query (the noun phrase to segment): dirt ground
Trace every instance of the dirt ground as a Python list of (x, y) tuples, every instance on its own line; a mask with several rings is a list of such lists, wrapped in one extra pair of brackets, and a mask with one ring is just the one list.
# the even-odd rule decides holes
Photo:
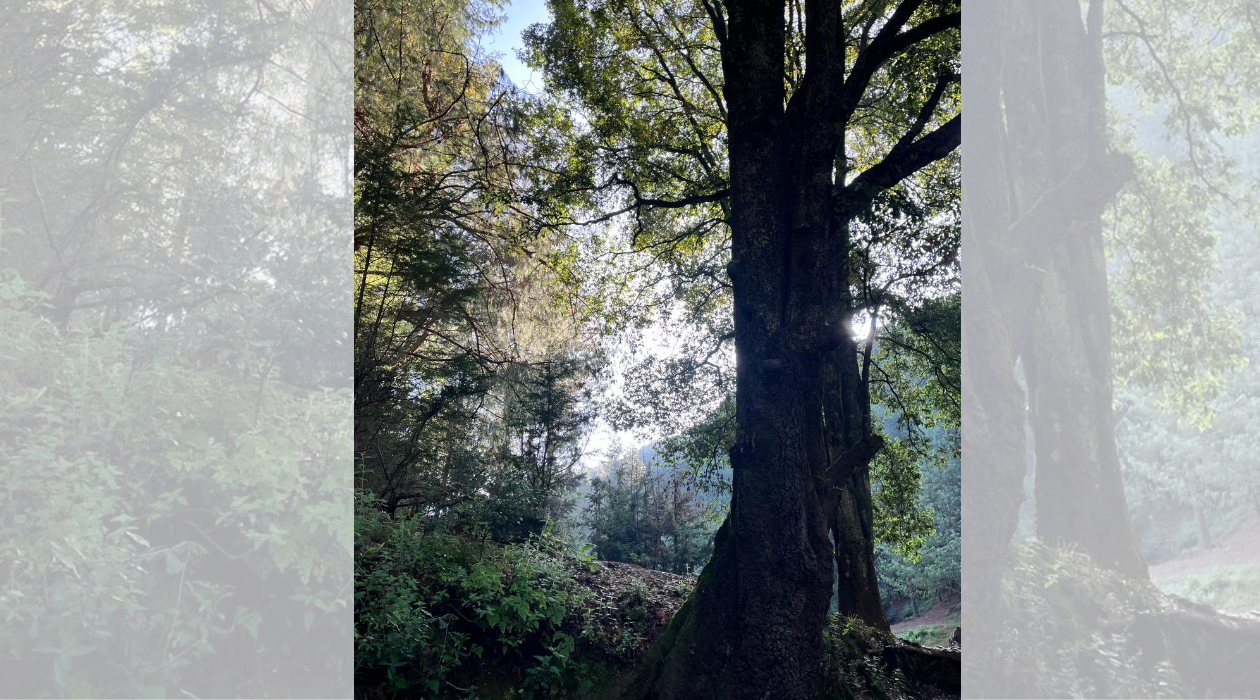
[(1172, 579), (1219, 567), (1241, 565), (1260, 565), (1260, 518), (1253, 518), (1212, 549), (1192, 552), (1182, 558), (1150, 567), (1151, 578), (1156, 581)]
[(960, 597), (954, 596), (938, 603), (918, 617), (906, 619), (892, 626), (892, 631), (896, 633), (913, 628), (928, 625), (943, 625), (950, 624), (952, 620), (958, 617), (957, 607), (960, 603)]

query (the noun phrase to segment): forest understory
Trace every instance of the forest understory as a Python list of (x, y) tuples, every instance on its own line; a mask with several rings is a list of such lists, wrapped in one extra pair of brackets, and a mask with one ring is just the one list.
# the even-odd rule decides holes
[[(401, 609), (390, 604), (404, 602), (406, 588), (427, 607), (426, 620), (395, 630), (414, 655), (394, 658), (391, 665), (360, 652), (360, 662), (374, 661), (374, 667), (356, 678), (356, 697), (366, 700), (390, 697), (462, 697), (470, 692), (487, 699), (562, 697), (614, 700), (642, 697), (643, 662), (669, 630), (675, 615), (692, 593), (698, 577), (643, 568), (629, 563), (581, 558), (555, 538), (538, 537), (523, 545), (507, 545), (450, 536), (399, 537), (400, 530), (378, 523), (361, 531), (360, 567), (371, 570), (357, 594), (364, 602), (358, 623), (365, 636), (380, 631), (386, 641)], [(823, 665), (816, 697), (821, 699), (959, 698), (960, 649), (924, 646), (872, 628), (857, 619), (831, 614), (824, 632)]]

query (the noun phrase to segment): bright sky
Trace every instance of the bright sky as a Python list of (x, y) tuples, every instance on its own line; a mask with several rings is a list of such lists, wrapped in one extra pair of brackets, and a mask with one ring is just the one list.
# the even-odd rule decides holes
[(497, 32), (486, 44), (485, 48), (489, 51), (500, 55), (501, 64), (510, 80), (517, 86), (536, 93), (541, 91), (543, 86), (540, 75), (523, 64), (516, 56), (516, 51), (524, 46), (521, 37), (522, 32), (532, 24), (550, 22), (550, 15), (545, 0), (510, 0), (504, 8), (506, 19)]
[[(523, 45), (521, 34), (532, 24), (550, 22), (550, 13), (544, 0), (510, 0), (504, 7), (506, 19), (497, 32), (484, 43), (487, 51), (497, 55), (505, 72), (514, 85), (539, 94), (543, 89), (543, 82), (540, 74), (524, 65), (515, 54)], [(624, 446), (636, 449), (646, 442), (653, 441), (663, 436), (653, 435), (641, 436), (629, 431), (615, 431), (602, 417), (597, 419), (588, 438), (582, 467), (593, 473), (613, 443), (620, 442)], [(667, 356), (677, 351), (676, 342), (657, 327), (648, 329), (638, 341), (655, 354)], [(621, 392), (621, 378), (616, 376), (608, 389), (613, 396)], [(618, 376), (626, 367), (624, 359), (620, 358), (615, 362)]]
[[(498, 55), (503, 69), (514, 85), (535, 93), (543, 91), (543, 82), (540, 74), (524, 65), (517, 57), (516, 52), (523, 48), (522, 33), (532, 24), (550, 22), (550, 13), (544, 0), (511, 0), (504, 8), (506, 19), (497, 32), (486, 41), (485, 48), (490, 52)], [(598, 418), (588, 438), (582, 465), (589, 473), (594, 471), (614, 442), (621, 442), (625, 447), (638, 448), (644, 440), (632, 433), (613, 430), (603, 419)], [(620, 391), (619, 376), (610, 388), (614, 395)], [(660, 340), (648, 340), (649, 344), (655, 347)]]

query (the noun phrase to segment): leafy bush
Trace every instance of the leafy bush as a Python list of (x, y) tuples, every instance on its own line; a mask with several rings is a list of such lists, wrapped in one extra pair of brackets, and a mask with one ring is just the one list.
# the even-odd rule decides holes
[(573, 584), (573, 574), (581, 565), (548, 530), (522, 544), (501, 545), (484, 538), (428, 528), (429, 522), (418, 516), (386, 517), (368, 493), (357, 494), (355, 577), (355, 639), (356, 693), (363, 697), (387, 697), (409, 689), (419, 689), (427, 699), (466, 697), (472, 692), (492, 697), (509, 695), (516, 688), (524, 698), (562, 697), (577, 690), (585, 677), (585, 668), (574, 660), (575, 637), (586, 592)]
[(1042, 697), (1178, 697), (1182, 694), (1179, 676), (1166, 660), (1145, 658), (1129, 624), (1136, 612), (1160, 609), (1161, 599), (1151, 583), (1129, 579), (1095, 565), (1089, 557), (1071, 548), (1054, 548), (1033, 541), (1013, 547), (1013, 565), (1005, 582), (1004, 615), (1007, 622), (999, 645), (1005, 668), (1019, 671), (1007, 680), (1009, 692)]
[(818, 697), (851, 700), (859, 698), (874, 698), (881, 700), (904, 697), (907, 691), (907, 680), (900, 670), (889, 670), (877, 656), (884, 647), (896, 643), (892, 634), (869, 627), (858, 618), (832, 614), (824, 630), (822, 684)]

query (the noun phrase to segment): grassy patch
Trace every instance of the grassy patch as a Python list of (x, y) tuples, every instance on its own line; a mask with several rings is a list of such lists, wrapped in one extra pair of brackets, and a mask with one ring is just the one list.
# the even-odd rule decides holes
[(1161, 581), (1158, 586), (1170, 593), (1229, 612), (1242, 613), (1260, 609), (1260, 565), (1236, 565), (1219, 567)]
[(927, 646), (948, 647), (950, 638), (958, 624), (955, 620), (945, 624), (924, 625), (903, 630), (897, 634), (903, 639)]

